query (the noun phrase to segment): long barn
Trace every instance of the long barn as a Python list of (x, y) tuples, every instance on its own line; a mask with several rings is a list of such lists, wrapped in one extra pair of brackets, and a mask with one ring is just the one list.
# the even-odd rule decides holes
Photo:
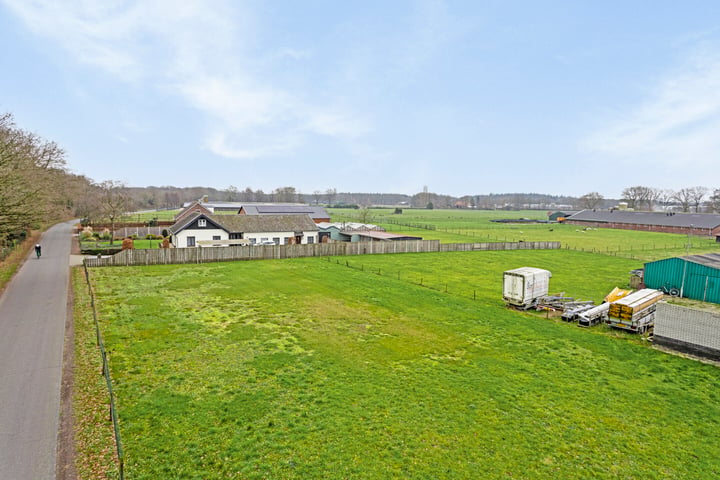
[(610, 228), (697, 235), (720, 236), (720, 215), (712, 214), (690, 213), (646, 212), (619, 210), (603, 210), (587, 209), (576, 213), (566, 218), (563, 223), (582, 226), (600, 228)]

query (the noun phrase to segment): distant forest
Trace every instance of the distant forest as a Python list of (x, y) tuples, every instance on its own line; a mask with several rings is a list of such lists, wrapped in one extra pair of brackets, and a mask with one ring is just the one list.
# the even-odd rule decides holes
[[(231, 187), (221, 190), (210, 187), (195, 187), (152, 186), (143, 188), (129, 187), (127, 189), (137, 209), (176, 209), (184, 204), (207, 196), (210, 202), (237, 202), (302, 203), (330, 206), (385, 207), (430, 208), (465, 208), (521, 210), (536, 209), (541, 210), (582, 208), (577, 197), (531, 193), (496, 193), (458, 197), (425, 191), (412, 195), (389, 193), (361, 193), (339, 192), (332, 188), (322, 192), (304, 193), (299, 192), (293, 187), (278, 188), (268, 193), (258, 190), (247, 189), (241, 190)], [(602, 199), (602, 207), (615, 205), (618, 201)]]
[(362, 193), (340, 192), (333, 188), (311, 193), (301, 193), (293, 187), (278, 188), (269, 193), (249, 188), (241, 190), (231, 186), (223, 190), (207, 187), (189, 187), (181, 188), (169, 186), (156, 187), (152, 186), (142, 188), (128, 187), (127, 191), (137, 209), (176, 209), (188, 202), (208, 197), (209, 201), (218, 202), (300, 203), (339, 207), (381, 207), (436, 208), (440, 209), (457, 208), (469, 208), (491, 210), (568, 210), (624, 208), (649, 211), (720, 212), (720, 188), (712, 189), (700, 186), (683, 188), (679, 190), (660, 189), (644, 186), (635, 186), (624, 188), (621, 199), (607, 199), (597, 192), (591, 192), (579, 197), (533, 193), (495, 193), (457, 197), (430, 192), (426, 188), (421, 192), (411, 195), (391, 193)]

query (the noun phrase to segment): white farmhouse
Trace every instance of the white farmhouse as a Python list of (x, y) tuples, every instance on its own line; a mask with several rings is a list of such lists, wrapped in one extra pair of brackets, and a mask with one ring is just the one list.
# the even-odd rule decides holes
[(262, 244), (268, 245), (307, 244), (318, 242), (318, 228), (309, 215), (212, 215), (204, 213), (199, 213), (185, 217), (170, 228), (174, 247), (216, 246), (247, 244), (251, 245)]

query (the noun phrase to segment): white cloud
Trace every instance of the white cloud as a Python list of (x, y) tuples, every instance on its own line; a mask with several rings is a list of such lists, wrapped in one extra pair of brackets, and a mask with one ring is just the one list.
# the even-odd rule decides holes
[(272, 64), (290, 59), (299, 62), (311, 57), (310, 52), (288, 47), (270, 51), (259, 50), (255, 36), (261, 23), (246, 5), (222, 0), (214, 2), (195, 1), (109, 2), (80, 1), (71, 3), (48, 0), (3, 0), (34, 33), (49, 38), (66, 50), (78, 61), (93, 66), (122, 80), (177, 96), (204, 115), (211, 128), (205, 143), (212, 152), (225, 157), (244, 158), (266, 156), (293, 149), (314, 135), (329, 137), (342, 141), (357, 138), (368, 130), (367, 122), (346, 106), (342, 108), (330, 94), (313, 98), (284, 86), (284, 78), (272, 75)]
[(582, 146), (591, 151), (619, 158), (649, 160), (657, 164), (676, 168), (714, 164), (720, 147), (720, 57), (703, 53), (694, 55), (681, 71), (670, 74), (651, 88), (648, 98), (644, 103), (616, 114), (614, 122), (585, 139)]

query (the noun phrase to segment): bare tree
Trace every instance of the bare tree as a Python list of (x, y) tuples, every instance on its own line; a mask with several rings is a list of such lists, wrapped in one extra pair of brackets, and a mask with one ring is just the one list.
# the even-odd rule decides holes
[(229, 186), (228, 186), (226, 190), (227, 194), (227, 201), (232, 202), (236, 201), (239, 192), (237, 187), (231, 185)]
[(670, 189), (658, 189), (656, 192), (656, 202), (662, 206), (662, 210), (665, 211), (669, 210), (670, 204), (674, 201), (676, 194), (675, 190)]
[(699, 186), (690, 188), (690, 192), (691, 204), (693, 205), (696, 213), (700, 212), (700, 207), (705, 197), (709, 191), (707, 187)]
[(104, 217), (109, 219), (111, 227), (110, 230), (110, 243), (112, 246), (114, 239), (115, 222), (124, 214), (132, 209), (132, 201), (128, 193), (125, 185), (121, 182), (108, 180), (99, 184), (100, 194), (99, 201), (101, 210)]
[(712, 194), (709, 199), (709, 202), (711, 210), (715, 212), (720, 212), (720, 189), (714, 189)]
[(602, 205), (604, 198), (600, 193), (596, 192), (591, 192), (584, 195), (579, 198), (579, 206), (584, 209), (594, 209)]
[(693, 201), (693, 194), (692, 188), (684, 188), (674, 193), (673, 199), (679, 203), (683, 212), (689, 212), (690, 207)]
[(358, 222), (367, 224), (368, 223), (372, 221), (372, 214), (368, 206), (367, 205), (363, 205), (358, 211)]
[(65, 170), (64, 152), (53, 142), (46, 141), (35, 134), (24, 131), (16, 126), (11, 113), (0, 114), (0, 240), (5, 240), (10, 235), (15, 235), (33, 226), (61, 219), (67, 216), (72, 209), (73, 199), (69, 197), (70, 190), (64, 184), (72, 178)]
[(629, 208), (640, 210), (644, 207), (648, 210), (652, 210), (652, 201), (654, 194), (654, 189), (643, 186), (636, 186), (625, 188), (622, 193), (623, 200), (627, 201)]
[(298, 194), (295, 187), (290, 186), (278, 188), (273, 191), (274, 202), (289, 203), (293, 203), (297, 202)]
[(328, 188), (325, 193), (326, 195), (328, 205), (332, 206), (334, 204), (336, 195), (337, 195), (337, 190), (334, 188)]

